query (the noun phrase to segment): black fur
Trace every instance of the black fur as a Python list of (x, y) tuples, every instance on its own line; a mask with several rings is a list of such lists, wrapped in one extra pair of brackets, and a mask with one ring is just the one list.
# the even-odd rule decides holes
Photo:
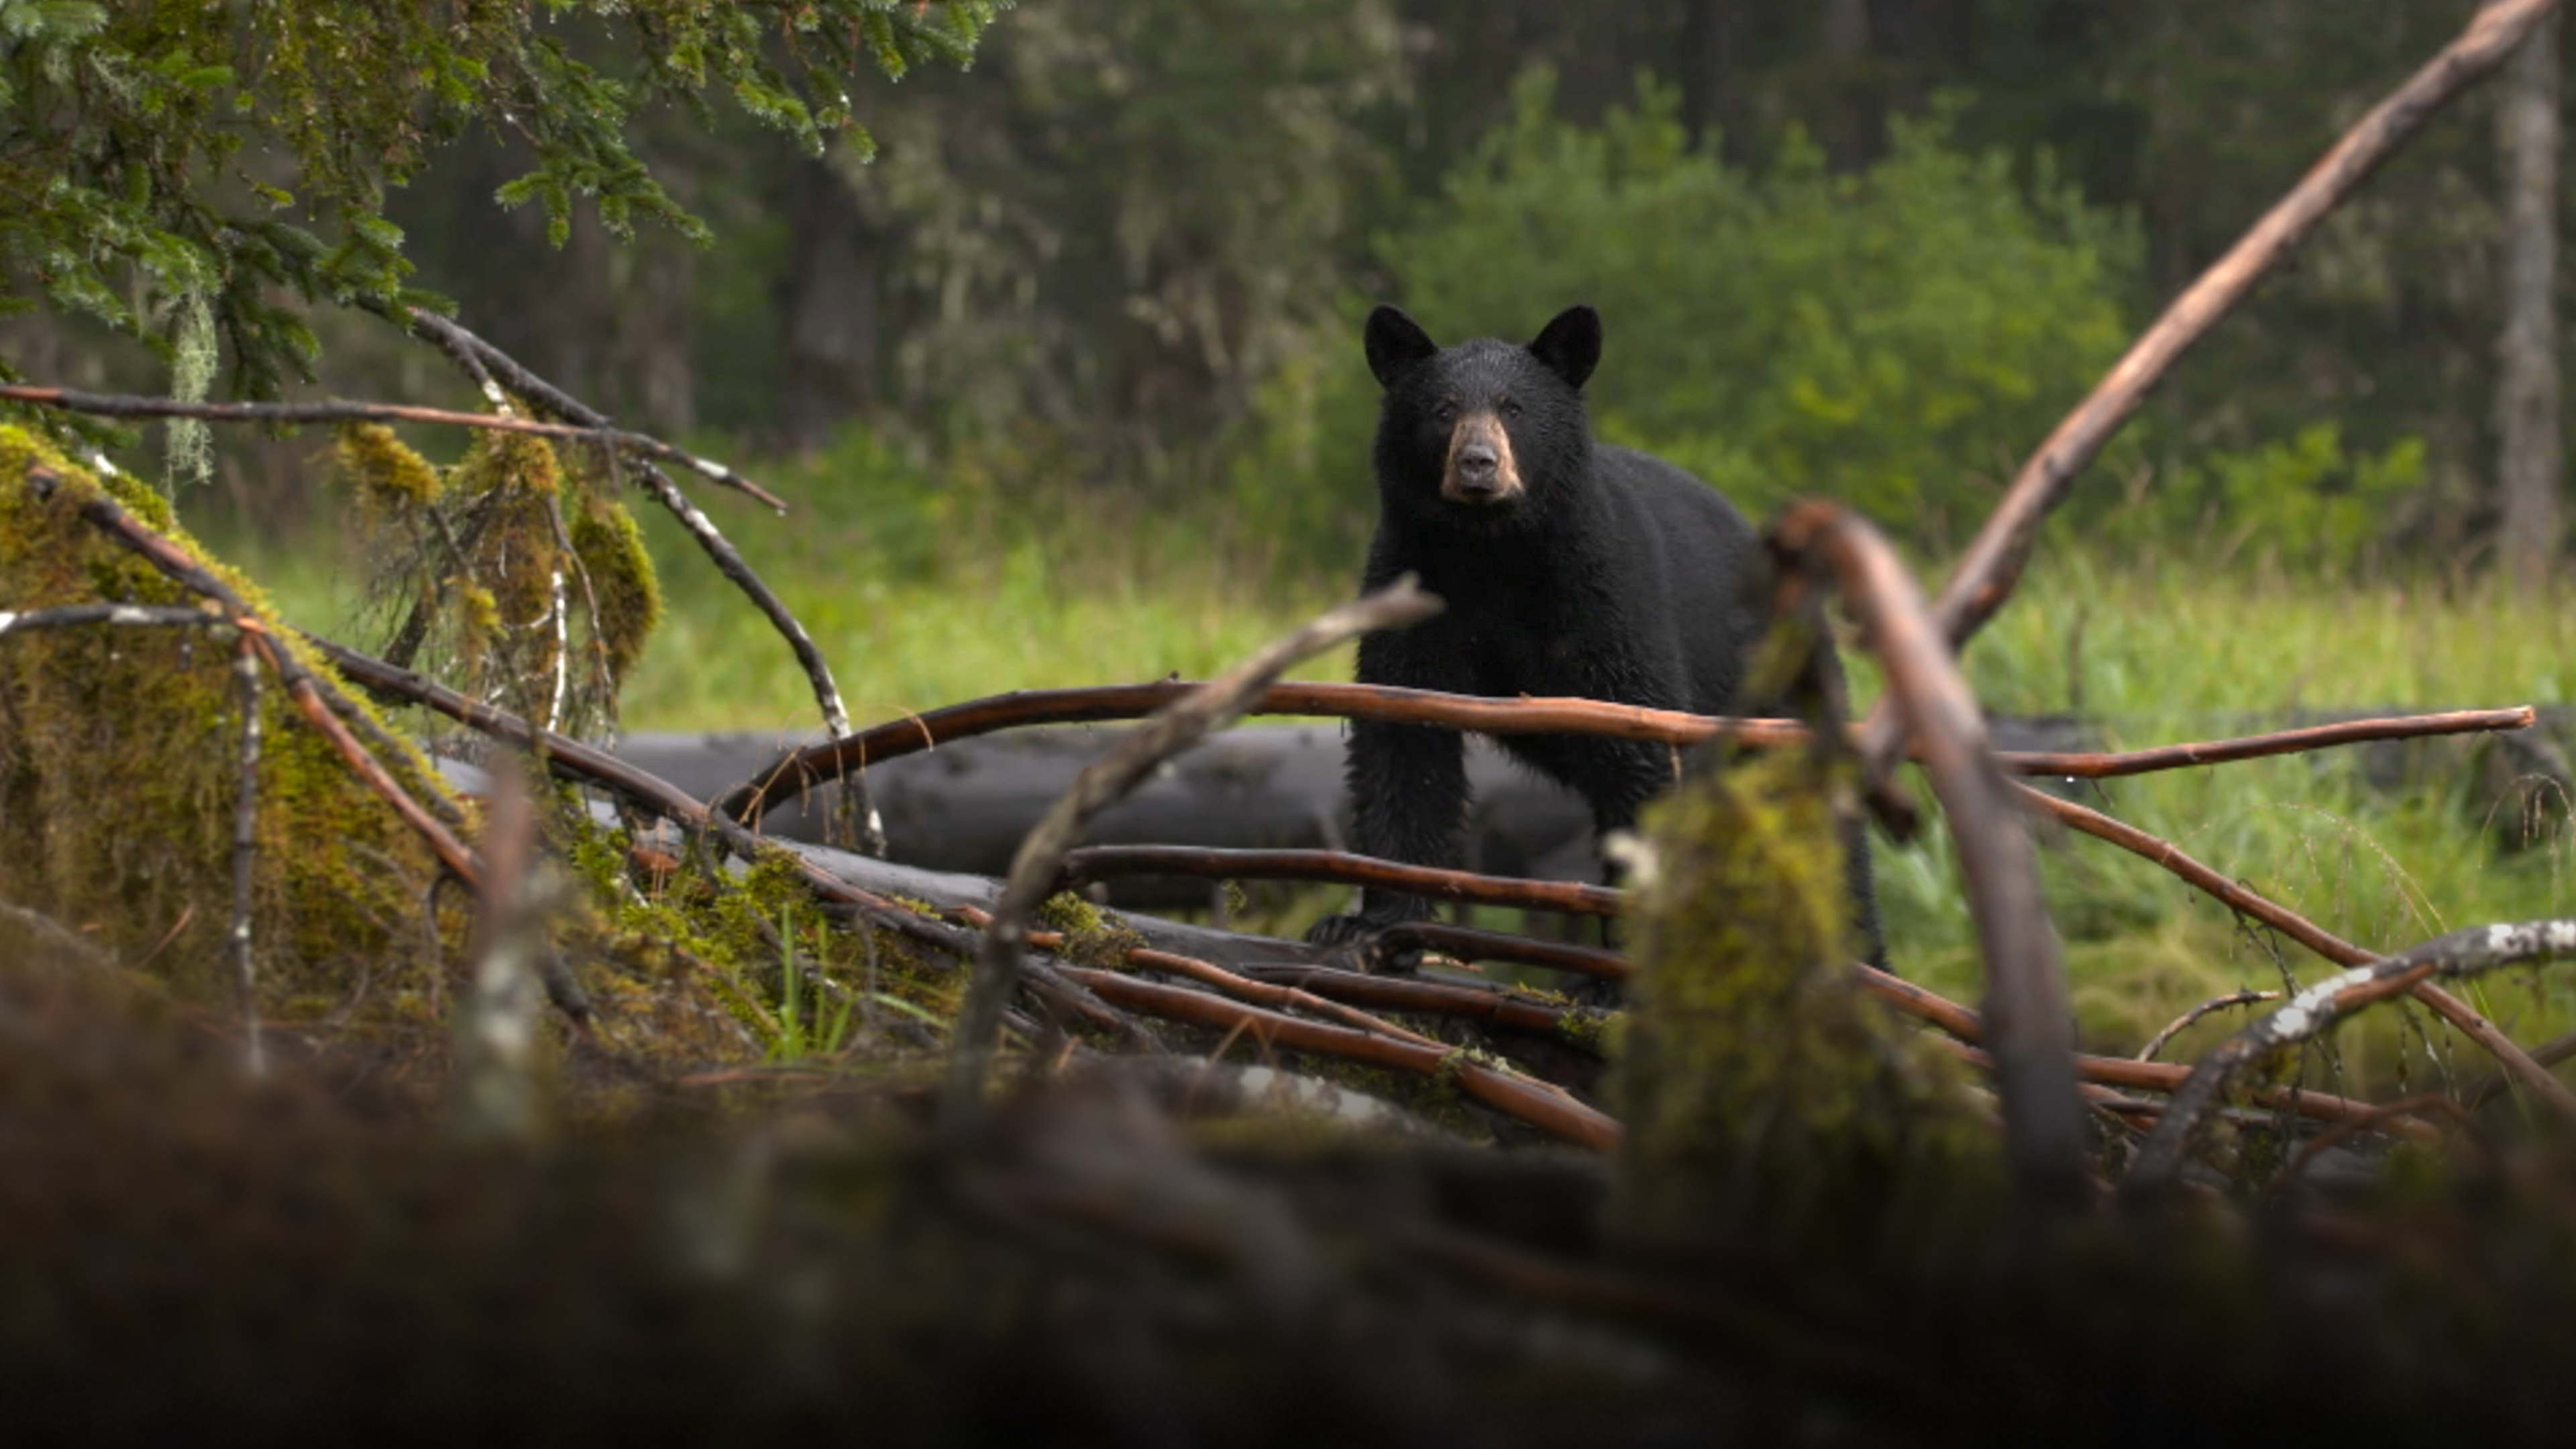
[[(1601, 321), (1589, 306), (1566, 309), (1527, 347), (1485, 338), (1442, 349), (1401, 310), (1381, 305), (1366, 322), (1368, 364), (1385, 389), (1374, 455), (1382, 512), (1363, 580), (1371, 590), (1410, 570), (1448, 607), (1427, 623), (1361, 640), (1359, 681), (1488, 696), (1575, 696), (1719, 715), (1734, 708), (1747, 658), (1765, 631), (1759, 539), (1746, 519), (1710, 486), (1656, 457), (1592, 440), (1581, 389), (1601, 354)], [(1452, 864), (1468, 801), (1461, 735), (1448, 729), (1354, 721), (1347, 756), (1359, 851), (1419, 864)], [(1663, 745), (1584, 736), (1512, 735), (1498, 740), (1513, 756), (1584, 795), (1602, 832), (1633, 827), (1639, 806), (1676, 779), (1677, 753)], [(1487, 409), (1502, 417), (1524, 492), (1508, 502), (1459, 503), (1441, 495), (1455, 420)], [(1430, 912), (1421, 898), (1366, 890), (1356, 911), (1317, 922), (1308, 939), (1333, 944)], [(1865, 841), (1853, 841), (1852, 881), (1867, 954), (1881, 960)]]

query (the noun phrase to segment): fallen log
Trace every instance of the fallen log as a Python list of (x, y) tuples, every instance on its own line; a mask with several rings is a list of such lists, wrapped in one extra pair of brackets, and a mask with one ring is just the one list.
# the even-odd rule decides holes
[[(1097, 845), (1170, 845), (1209, 849), (1340, 849), (1347, 824), (1341, 728), (1319, 724), (1241, 726), (1211, 739), (1100, 816), (1086, 839)], [(1088, 761), (1117, 744), (1122, 727), (1063, 726), (960, 739), (869, 766), (867, 780), (884, 819), (890, 859), (933, 870), (1000, 875), (1028, 829)], [(2560, 801), (2576, 796), (2563, 752), (2576, 712), (2548, 707), (2528, 730), (2348, 742), (2362, 780), (2376, 790), (2407, 791), (2475, 772), (2478, 807), (2510, 845), (2534, 838), (2535, 793)], [(1464, 838), (1463, 867), (1481, 874), (1588, 883), (1600, 880), (1588, 812), (1579, 799), (1472, 736), (1467, 758), (1474, 801)], [(775, 759), (790, 737), (785, 732), (637, 733), (619, 741), (617, 756), (703, 800), (713, 800)], [(1989, 733), (2000, 753), (2079, 768), (2120, 730), (2116, 722), (2063, 714), (1989, 716)], [(1103, 882), (1109, 903), (1132, 909), (1204, 909), (1217, 897), (1204, 878), (1136, 873)], [(2275, 730), (2326, 730), (2404, 713), (2393, 708), (2227, 715), (2194, 722), (2212, 735)], [(771, 807), (762, 818), (766, 833), (793, 840), (825, 841), (828, 800), (798, 796)], [(2058, 777), (2030, 773), (2031, 784), (2048, 789)]]

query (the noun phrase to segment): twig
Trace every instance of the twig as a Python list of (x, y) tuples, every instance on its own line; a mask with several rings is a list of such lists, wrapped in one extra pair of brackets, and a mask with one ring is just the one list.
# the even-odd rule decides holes
[[(1261, 982), (1200, 959), (1149, 948), (1130, 948), (1125, 960), (1133, 966), (1187, 976), (1243, 1000), (1271, 1007), (1304, 1010), (1330, 1018), (1344, 1025), (1447, 1052), (1454, 1050), (1449, 1045), (1334, 1000), (1327, 999), (1296, 986)], [(1533, 1077), (1524, 1077), (1535, 1088), (1571, 1103), (1576, 1100), (1559, 1085)], [(1522, 1074), (1498, 1067), (1506, 1075), (1520, 1078)]]
[[(0, 920), (90, 969), (111, 970), (118, 964), (115, 957), (97, 944), (47, 915), (33, 909), (0, 900)], [(180, 924), (184, 925), (188, 915), (183, 913)]]
[[(2384, 1130), (2418, 1141), (2434, 1141), (2436, 1136), (2426, 1125), (2405, 1117), (2389, 1119), (2376, 1104), (2303, 1089), (2276, 1086), (2257, 1094), (2256, 1103), (2267, 1107), (2287, 1109), (2314, 1120), (2333, 1122), (2360, 1119), (2390, 1120)], [(2188, 1080), (2191, 1069), (2175, 1064), (2138, 1062), (2131, 1058), (2094, 1056), (2078, 1053), (2073, 1060), (2080, 1081), (2137, 1090), (2175, 1092)], [(1931, 1038), (1939, 1047), (1980, 1070), (1992, 1071), (1992, 1057), (1980, 1048), (1942, 1037)], [(2157, 1111), (2170, 1110), (2159, 1104)]]
[(1977, 1013), (1921, 986), (1860, 962), (1854, 966), (1863, 985), (1895, 1008), (1937, 1026), (1963, 1042), (1976, 1045), (1984, 1041), (1984, 1025)]
[(955, 1032), (942, 1112), (951, 1123), (969, 1122), (980, 1112), (994, 1034), (1019, 978), (1022, 937), (1090, 816), (1126, 794), (1164, 760), (1239, 716), (1258, 693), (1293, 663), (1360, 633), (1410, 624), (1437, 612), (1440, 602), (1416, 589), (1409, 575), (1387, 589), (1327, 613), (1164, 710), (1079, 775), (1073, 785), (1023, 839), (979, 951)]
[(181, 606), (143, 606), (124, 604), (85, 604), (52, 607), (18, 612), (0, 611), (0, 636), (46, 628), (104, 625), (158, 627), (203, 626), (233, 628), (233, 621), (221, 615), (197, 608)]
[(2138, 1053), (2136, 1059), (2143, 1062), (2152, 1061), (2166, 1044), (2183, 1031), (2213, 1013), (2233, 1007), (2277, 1000), (2284, 994), (2278, 991), (2247, 989), (2202, 1002), (2158, 1031)]
[[(868, 924), (900, 934), (966, 961), (975, 955), (975, 938), (956, 927), (924, 916), (847, 881), (710, 810), (678, 787), (579, 741), (534, 726), (518, 716), (324, 638), (307, 633), (304, 638), (346, 676), (383, 695), (428, 707), (480, 732), (536, 752), (551, 773), (604, 790), (689, 832), (705, 832), (747, 863), (782, 858), (792, 862), (809, 891), (828, 906), (850, 911)], [(1151, 1045), (1151, 1038), (1132, 1020), (1047, 968), (1031, 972), (1033, 981), (1051, 1003), (1139, 1045)]]
[[(2576, 1032), (2569, 1032), (2531, 1049), (2529, 1055), (2535, 1063), (2545, 1068), (2552, 1067), (2576, 1055)], [(2507, 1087), (2511, 1079), (2509, 1074), (2501, 1072), (2492, 1073), (2460, 1093), (2460, 1098), (2464, 1106), (2474, 1111)]]
[[(264, 622), (241, 595), (165, 537), (135, 519), (103, 492), (92, 491), (76, 505), (83, 519), (140, 556), (173, 581), (220, 606), (286, 688), (301, 714), (327, 739), (365, 783), (397, 812), (432, 848), (446, 868), (470, 885), (479, 885), (480, 869), (471, 851), (391, 778), (381, 763), (341, 723), (324, 697), (333, 691), (271, 637)], [(26, 479), (39, 498), (50, 497), (65, 481), (46, 467), (29, 468)]]
[(1976, 538), (1937, 604), (1943, 631), (1956, 644), (1963, 644), (2009, 596), (2045, 516), (2062, 500), (2075, 478), (2184, 353), (2245, 298), (2266, 274), (2298, 248), (2313, 229), (2447, 102), (2501, 63), (2556, 6), (2556, 0), (2511, 0), (2479, 10), (2461, 34), (2354, 124), (2282, 199), (2175, 300), (2033, 455)]
[[(2326, 959), (2349, 966), (2378, 961), (2378, 954), (2332, 934), (2303, 916), (2235, 882), (2166, 841), (2089, 808), (2022, 786), (2015, 786), (2023, 802), (2080, 831), (2120, 846), (2157, 864), (2236, 911), (2273, 927)], [(2507, 1072), (2570, 1118), (2576, 1120), (2576, 1096), (2477, 1010), (2428, 979), (2415, 988), (2415, 997), (2494, 1056)]]
[[(1788, 720), (1733, 720), (1582, 699), (1477, 697), (1395, 687), (1298, 681), (1270, 685), (1246, 705), (1246, 714), (1321, 716), (1449, 725), (1488, 734), (1583, 733), (1659, 743), (1692, 744), (1728, 732), (1751, 744), (1781, 745), (1805, 740), (1805, 727)], [(1189, 680), (1010, 692), (917, 714), (787, 754), (717, 801), (718, 810), (740, 820), (783, 805), (819, 781), (949, 742), (1023, 725), (1128, 720), (1147, 717), (1206, 686)]]
[(1425, 1046), (1338, 1025), (1299, 1019), (1192, 989), (1147, 982), (1116, 973), (1067, 966), (1063, 973), (1108, 1001), (1162, 1017), (1223, 1029), (1244, 1029), (1269, 1046), (1333, 1056), (1437, 1078), (1452, 1070), (1459, 1089), (1487, 1106), (1569, 1142), (1599, 1150), (1615, 1148), (1621, 1133), (1616, 1121), (1541, 1084), (1497, 1070), (1452, 1049)]
[[(2296, 250), (2319, 222), (2420, 129), (2444, 104), (2497, 66), (2557, 7), (2557, 0), (2506, 0), (2479, 10), (2461, 34), (2360, 119), (2236, 244), (2178, 297), (2038, 448), (1980, 531), (1940, 596), (1937, 619), (1946, 638), (1961, 648), (2011, 595), (2045, 518), (2063, 500), (2076, 478), (2188, 349), (2243, 300), (2269, 271)], [(1879, 770), (1893, 760), (1902, 738), (1891, 712), (1877, 709), (1864, 732), (1863, 755)]]
[(1598, 1023), (1603, 1014), (1590, 1009), (1532, 999), (1486, 983), (1458, 983), (1356, 972), (1323, 965), (1281, 964), (1245, 966), (1240, 973), (1251, 979), (1295, 986), (1320, 996), (1386, 1011), (1441, 1016), (1551, 1035), (1599, 1055), (1599, 1046), (1567, 1030), (1569, 1022), (1585, 1019)]
[(1425, 947), (1468, 960), (1500, 960), (1560, 970), (1608, 981), (1626, 980), (1633, 968), (1624, 957), (1609, 951), (1426, 920), (1395, 922), (1368, 935), (1363, 943), (1365, 953), (1381, 965), (1406, 947)]
[[(636, 469), (637, 483), (679, 521), (723, 576), (745, 595), (786, 641), (808, 680), (828, 734), (836, 740), (851, 733), (851, 721), (832, 672), (808, 632), (710, 519), (658, 468), (646, 462)], [(428, 336), (483, 383), (488, 395), (496, 392), (485, 366), (507, 378), (512, 391), (550, 413), (593, 429), (608, 427), (610, 419), (539, 375), (487, 340), (438, 314), (415, 307), (392, 319)], [(880, 858), (887, 852), (883, 821), (867, 792), (862, 768), (848, 789), (862, 820), (864, 849)]]
[[(596, 589), (588, 566), (580, 558), (563, 514), (560, 490), (544, 494), (549, 526), (561, 558), (567, 562), (580, 587), (584, 606), (591, 682), (600, 699), (613, 703), (618, 690), (611, 671)], [(561, 596), (562, 571), (558, 569), (556, 606), (558, 626), (558, 698), (564, 685), (565, 657), (570, 651), (568, 621), (565, 603)], [(614, 746), (613, 731), (602, 743)]]
[(2362, 1131), (2376, 1129), (2386, 1120), (2400, 1116), (2444, 1116), (2455, 1122), (2472, 1141), (2479, 1140), (2474, 1121), (2462, 1104), (2438, 1092), (2427, 1092), (2374, 1107), (2370, 1113), (2336, 1122), (2304, 1143), (2287, 1167), (2274, 1179), (2269, 1190), (2278, 1193), (2295, 1185), (2322, 1152)]
[[(415, 756), (382, 720), (336, 689), (324, 695), (325, 702), (340, 720), (364, 737), (381, 758), (403, 761), (407, 770)], [(427, 771), (413, 782), (431, 811), (453, 830), (464, 830), (468, 823), (465, 813), (447, 794), (441, 783)], [(302, 635), (308, 644), (318, 644), (315, 636)]]
[[(1810, 732), (1797, 720), (1709, 716), (1573, 698), (1492, 698), (1386, 686), (1290, 681), (1267, 688), (1246, 714), (1333, 717), (1444, 725), (1485, 734), (1574, 733), (1687, 746), (1722, 737), (1741, 748), (1765, 748), (1804, 744)], [(1199, 685), (1184, 680), (1153, 683), (1019, 691), (948, 705), (789, 752), (719, 799), (717, 809), (746, 821), (790, 803), (813, 785), (950, 742), (1025, 726), (1138, 719), (1185, 696)], [(2536, 712), (2527, 706), (2350, 721), (2237, 738), (2177, 744), (2125, 752), (1996, 752), (1995, 760), (2008, 773), (2036, 776), (2106, 778), (2270, 756), (2358, 742), (2523, 728), (2535, 722)]]
[(1125, 953), (1128, 964), (1193, 979), (1235, 998), (1278, 1010), (1303, 1010), (1352, 1028), (1447, 1051), (1446, 1047), (1432, 1038), (1389, 1022), (1370, 1012), (1312, 994), (1302, 988), (1257, 981), (1203, 960), (1148, 948), (1134, 948)]
[(252, 637), (245, 632), (237, 638), (234, 672), (241, 719), (239, 767), (233, 846), (233, 908), (229, 940), (245, 1041), (248, 1070), (254, 1077), (266, 1072), (257, 999), (252, 929), (253, 884), (257, 845), (256, 826), (259, 800), (258, 771), (261, 744), (259, 664)]
[(1997, 761), (2011, 774), (2099, 779), (2242, 761), (2354, 743), (2514, 730), (2532, 726), (2538, 715), (2530, 705), (2504, 709), (2456, 711), (2336, 722), (2237, 738), (2177, 744), (2120, 752), (1998, 752)]
[(216, 403), (150, 396), (94, 393), (68, 388), (0, 383), (0, 399), (57, 408), (65, 411), (116, 418), (185, 418), (213, 421), (297, 424), (347, 422), (411, 422), (593, 441), (618, 450), (663, 460), (742, 492), (783, 514), (787, 504), (728, 468), (646, 435), (604, 426), (582, 427), (509, 416), (408, 405), (335, 401), (304, 403)]
[(2074, 1042), (2057, 943), (2040, 891), (2034, 854), (2022, 816), (1989, 753), (1982, 715), (1919, 591), (1884, 540), (1864, 521), (1832, 504), (1811, 501), (1793, 508), (1771, 528), (1767, 542), (1793, 577), (1801, 564), (1829, 567), (1885, 671), (1889, 698), (1919, 749), (1953, 837), (1987, 967), (1984, 1027), (1997, 1063), (1996, 1077), (2013, 1169), (2025, 1202), (2053, 1209), (2072, 1208), (2089, 1195), (2083, 1164), (2083, 1109), (2072, 1064)]
[(2377, 1001), (2400, 995), (2434, 976), (2464, 978), (2511, 965), (2576, 957), (2576, 920), (2548, 920), (2518, 924), (2485, 926), (2454, 932), (2367, 965), (2358, 966), (2310, 986), (2203, 1057), (2174, 1097), (2166, 1114), (2134, 1160), (2124, 1188), (2148, 1196), (2171, 1186), (2202, 1118), (2246, 1066), (2280, 1048), (2316, 1038), (2345, 1017)]
[(1593, 915), (1616, 915), (1622, 908), (1622, 893), (1608, 888), (1563, 882), (1487, 876), (1464, 871), (1419, 866), (1338, 851), (1306, 849), (1259, 850), (1163, 846), (1093, 846), (1069, 852), (1059, 884), (1064, 888), (1133, 875), (1171, 875), (1220, 879), (1279, 879), (1384, 886), (1448, 900)]
[[(1131, 965), (1186, 977), (1241, 999), (1271, 1008), (1310, 1010), (1356, 1029), (1428, 1045), (1440, 1045), (1432, 1039), (1337, 1002), (1310, 995), (1301, 989), (1251, 979), (1199, 958), (1147, 948), (1129, 948), (1122, 958)], [(1023, 934), (1025, 944), (1036, 949), (1061, 952), (1066, 942), (1063, 932), (1031, 929)], [(995, 918), (992, 913), (973, 906), (961, 906), (951, 914), (980, 930), (989, 930)]]

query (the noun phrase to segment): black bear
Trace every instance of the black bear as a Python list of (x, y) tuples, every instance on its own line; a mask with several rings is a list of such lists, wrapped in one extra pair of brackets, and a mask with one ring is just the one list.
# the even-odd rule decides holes
[[(1734, 708), (1747, 659), (1766, 627), (1758, 536), (1740, 512), (1705, 482), (1653, 456), (1593, 440), (1581, 391), (1602, 353), (1601, 319), (1588, 305), (1565, 309), (1526, 347), (1484, 338), (1443, 349), (1404, 311), (1382, 304), (1366, 320), (1366, 359), (1384, 391), (1373, 455), (1382, 508), (1363, 585), (1374, 590), (1409, 570), (1448, 607), (1411, 629), (1365, 635), (1358, 650), (1358, 681), (1486, 696), (1574, 696), (1715, 715)], [(1355, 720), (1349, 736), (1347, 775), (1355, 806), (1355, 845), (1362, 853), (1420, 864), (1451, 864), (1468, 801), (1461, 735), (1450, 729)], [(1639, 806), (1675, 780), (1676, 756), (1668, 746), (1594, 736), (1510, 735), (1498, 741), (1518, 759), (1584, 795), (1601, 833), (1633, 826)], [(1367, 889), (1352, 912), (1318, 921), (1308, 940), (1333, 945), (1430, 912), (1421, 898)], [(1865, 839), (1851, 840), (1855, 914), (1869, 959), (1882, 961)]]

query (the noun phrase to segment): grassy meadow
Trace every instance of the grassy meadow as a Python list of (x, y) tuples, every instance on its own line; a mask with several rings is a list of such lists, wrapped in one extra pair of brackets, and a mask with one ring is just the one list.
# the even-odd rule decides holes
[[(726, 498), (711, 511), (819, 641), (861, 724), (1005, 689), (1205, 676), (1347, 592), (1351, 571), (1294, 566), (1244, 521), (1084, 500), (1005, 509), (974, 487), (892, 508), (835, 490), (828, 478), (786, 472), (763, 480), (804, 504), (784, 520)], [(2329, 584), (2250, 568), (2216, 577), (2053, 539), (2015, 599), (1970, 650), (1969, 674), (1994, 711), (2077, 711), (2105, 722), (2111, 748), (2255, 732), (2289, 709), (2477, 707), (2566, 701), (2576, 611), (2516, 603), (2493, 588), (2386, 582)], [(2419, 746), (2420, 777), (2398, 789), (2370, 785), (2354, 749), (2107, 782), (2080, 795), (2358, 942), (2391, 949), (2464, 925), (2566, 912), (2574, 906), (2564, 809), (2535, 823), (2504, 818), (2504, 783), (2467, 744)], [(2046, 840), (2044, 864), (2087, 1044), (2124, 1055), (2192, 1003), (2238, 988), (2318, 978), (2324, 963), (2248, 928), (2162, 871), (2087, 837)], [(667, 617), (624, 698), (629, 729), (816, 730), (813, 703), (783, 644), (666, 518), (645, 519), (666, 589)], [(1973, 940), (1947, 847), (1935, 829), (1909, 847), (1883, 847), (1878, 873), (1894, 957), (1905, 974), (1963, 998), (1977, 993)], [(2437, 1021), (2379, 1011), (2313, 1074), (2384, 1089), (2446, 1066), (2456, 1047)], [(2576, 996), (2546, 980), (2496, 979), (2471, 995), (2526, 1043), (2576, 1025)], [(263, 560), (280, 596), (307, 619), (344, 618), (351, 590), (303, 551)], [(1348, 678), (1348, 651), (1309, 664), (1306, 677)], [(2233, 1012), (2176, 1042), (2169, 1056), (2216, 1039)], [(1331, 901), (1321, 890), (1298, 899), (1291, 928)], [(1855, 665), (1855, 693), (1874, 692), (1868, 667)]]

